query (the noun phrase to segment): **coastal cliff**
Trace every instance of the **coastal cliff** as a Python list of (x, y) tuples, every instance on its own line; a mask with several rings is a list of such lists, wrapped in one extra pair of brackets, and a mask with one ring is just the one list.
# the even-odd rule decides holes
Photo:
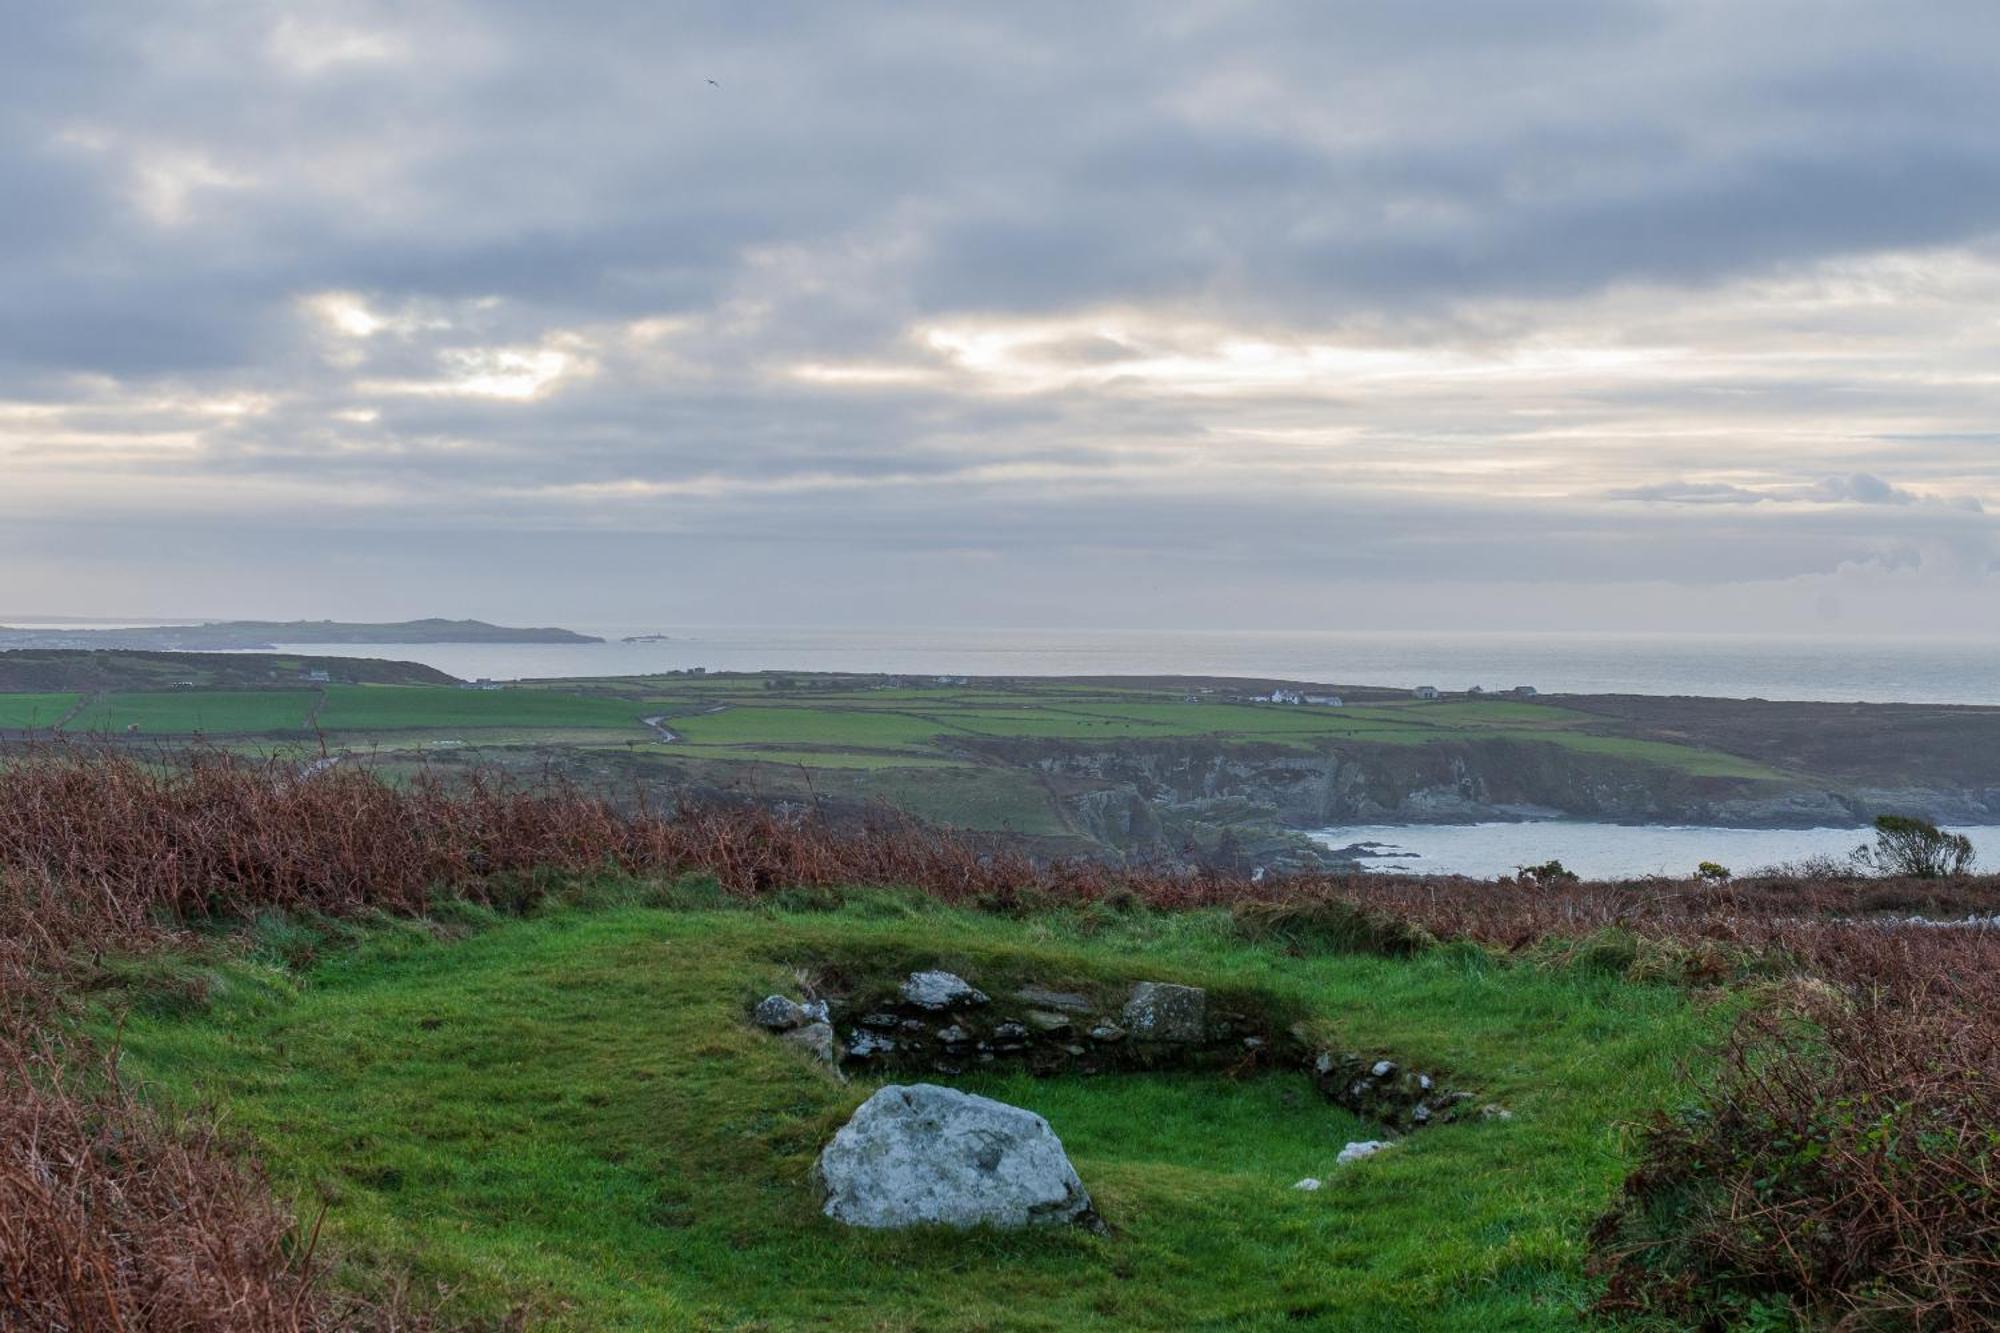
[(1311, 753), (1286, 746), (1194, 740), (1114, 742), (1086, 746), (1059, 740), (981, 741), (969, 746), (993, 759), (1028, 768), (1042, 776), (1080, 834), (1128, 852), (1168, 851), (1230, 831), (1238, 838), (1269, 832), (1369, 823), (1451, 823), (1556, 818), (1768, 828), (1861, 825), (1885, 811), (1919, 813), (1944, 823), (1989, 822), (2000, 816), (2000, 785), (1855, 784), (1811, 778), (1703, 775), (1656, 763), (1535, 742), (1494, 738), (1411, 746), (1349, 742)]

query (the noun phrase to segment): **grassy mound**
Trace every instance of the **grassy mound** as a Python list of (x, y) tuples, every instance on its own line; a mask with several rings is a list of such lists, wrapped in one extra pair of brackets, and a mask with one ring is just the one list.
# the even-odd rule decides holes
[[(1294, 941), (1250, 939), (1228, 914), (1061, 911), (1019, 922), (890, 895), (857, 895), (835, 911), (628, 905), (371, 927), (334, 941), (274, 915), (258, 928), (259, 960), (215, 964), (206, 985), (130, 983), (104, 993), (103, 1022), (123, 1021), (124, 1068), (165, 1102), (207, 1103), (258, 1144), (273, 1179), (303, 1217), (325, 1205), (333, 1283), (363, 1290), (406, 1273), (449, 1325), (527, 1313), (539, 1327), (585, 1329), (696, 1326), (929, 1328), (1570, 1327), (1595, 1294), (1584, 1272), (1585, 1233), (1631, 1165), (1626, 1126), (1677, 1097), (1677, 1066), (1715, 1038), (1722, 1015), (1670, 986), (1640, 984), (1593, 969), (1497, 965), (1477, 949), (1446, 947), (1403, 958), (1305, 952)], [(1146, 976), (1261, 992), (1362, 1046), (1459, 1072), (1516, 1111), (1515, 1120), (1431, 1128), (1370, 1162), (1336, 1169), (1336, 1151), (1374, 1128), (1324, 1104), (1303, 1076), (1122, 1075), (1041, 1081), (1020, 1074), (956, 1081), (1049, 1117), (1113, 1232), (858, 1234), (822, 1219), (808, 1173), (818, 1149), (872, 1087), (841, 1083), (744, 1021), (754, 997), (795, 986), (791, 966), (820, 957), (916, 958), (1072, 983)], [(1305, 1175), (1328, 1181), (1317, 1194), (1290, 1188)]]

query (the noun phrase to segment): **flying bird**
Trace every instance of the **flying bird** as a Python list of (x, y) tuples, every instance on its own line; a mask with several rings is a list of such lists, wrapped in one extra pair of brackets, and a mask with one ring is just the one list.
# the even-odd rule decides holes
[(707, 83), (712, 86), (720, 87), (719, 82), (712, 78), (707, 79)]

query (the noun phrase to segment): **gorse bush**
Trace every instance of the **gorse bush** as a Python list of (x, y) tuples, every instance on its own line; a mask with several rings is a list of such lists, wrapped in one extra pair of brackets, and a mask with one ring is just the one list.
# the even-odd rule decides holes
[(1878, 873), (1928, 879), (1967, 874), (1975, 860), (1975, 850), (1968, 836), (1943, 831), (1928, 821), (1908, 816), (1882, 815), (1875, 819), (1876, 843), (1857, 848), (1852, 857), (1861, 867)]

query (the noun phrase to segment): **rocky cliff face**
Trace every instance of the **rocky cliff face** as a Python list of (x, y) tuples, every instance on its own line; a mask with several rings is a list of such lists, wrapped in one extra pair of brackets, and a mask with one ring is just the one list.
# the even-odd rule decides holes
[(1636, 823), (1694, 823), (1742, 827), (1858, 826), (1882, 811), (1918, 812), (1943, 822), (1986, 822), (2000, 816), (2000, 789), (1847, 786), (1843, 784), (1699, 776), (1659, 765), (1520, 740), (1492, 738), (1413, 746), (1347, 743), (1325, 752), (1200, 740), (1131, 742), (1084, 746), (1058, 740), (981, 743), (998, 758), (1034, 768), (1047, 778), (1079, 830), (1111, 846), (1132, 849), (1217, 841), (1227, 831), (1318, 828), (1341, 824), (1471, 822), (1501, 819), (1562, 817)]

